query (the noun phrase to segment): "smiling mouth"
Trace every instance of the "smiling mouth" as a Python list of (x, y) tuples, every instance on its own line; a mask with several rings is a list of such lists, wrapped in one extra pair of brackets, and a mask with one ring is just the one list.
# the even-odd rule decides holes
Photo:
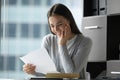
[(60, 35), (60, 33), (56, 33), (56, 35)]
[(60, 36), (60, 33), (56, 33), (58, 32), (54, 33), (58, 36)]

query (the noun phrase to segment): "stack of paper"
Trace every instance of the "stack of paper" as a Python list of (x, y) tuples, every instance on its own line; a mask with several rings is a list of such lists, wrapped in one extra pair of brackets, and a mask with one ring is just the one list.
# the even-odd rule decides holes
[(34, 71), (39, 72), (45, 74), (51, 72), (57, 72), (54, 62), (52, 60), (45, 49), (43, 48), (36, 50), (29, 53), (22, 57), (19, 58), (23, 61), (23, 62), (27, 64), (28, 63), (35, 65), (36, 65), (36, 70)]

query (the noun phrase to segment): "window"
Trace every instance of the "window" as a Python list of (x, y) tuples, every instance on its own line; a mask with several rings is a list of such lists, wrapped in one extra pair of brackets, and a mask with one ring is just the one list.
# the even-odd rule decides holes
[(6, 33), (7, 31), (6, 37), (10, 37), (11, 39), (11, 37), (15, 38), (16, 36), (16, 24), (12, 23), (8, 23), (6, 26)]
[(4, 36), (3, 35), (3, 24), (1, 22), (0, 31), (0, 37)]
[(46, 5), (50, 6), (52, 4), (52, 0), (46, 0)]
[(1, 0), (1, 5), (4, 5), (4, 0)]
[(15, 71), (15, 56), (6, 56), (8, 57), (3, 57), (7, 59), (7, 70), (10, 71)]
[[(10, 71), (14, 71), (15, 69), (15, 56), (0, 56), (0, 62), (1, 66), (0, 67), (0, 71), (6, 70)], [(6, 62), (6, 64), (5, 66), (3, 62)]]
[(4, 63), (3, 64), (4, 60), (3, 62), (3, 56), (0, 56), (0, 65), (1, 63), (0, 67), (0, 71), (1, 71), (5, 70), (3, 69)]
[(36, 5), (40, 5), (41, 1), (42, 0), (32, 0), (34, 1), (33, 4)]
[(40, 24), (33, 24), (33, 37), (35, 38), (39, 38), (40, 36), (40, 26), (41, 28)]
[(50, 29), (48, 24), (45, 24), (45, 25), (46, 30), (45, 28), (46, 32), (45, 30), (46, 34), (49, 34), (50, 33)]
[(17, 5), (17, 0), (1, 0), (1, 4), (4, 5), (5, 2), (5, 5), (11, 5), (9, 6)]
[[(24, 63), (18, 58), (32, 51), (41, 47), (41, 45), (40, 45), (42, 40), (45, 35), (50, 33), (50, 32), (47, 19), (47, 12), (50, 7), (55, 3), (63, 3), (70, 7), (72, 12), (76, 15), (73, 16), (78, 19), (78, 23), (80, 23), (80, 19), (82, 15), (81, 9), (82, 7), (80, 0), (78, 0), (77, 1), (78, 3), (76, 4), (80, 3), (79, 5), (73, 6), (71, 6), (72, 3), (69, 5), (70, 2), (74, 2), (76, 0), (68, 1), (70, 0), (0, 0), (2, 1), (1, 4), (1, 23), (2, 23), (0, 27), (0, 66), (0, 78), (11, 78), (15, 80), (23, 80), (27, 77), (32, 76), (23, 72), (22, 67)], [(76, 11), (75, 11), (77, 8), (77, 14)]]
[(11, 5), (16, 5), (17, 4), (17, 0), (8, 0), (8, 4)]
[(32, 0), (22, 0), (22, 5), (30, 5), (30, 1)]
[(21, 24), (21, 36), (22, 38), (26, 38), (29, 37), (29, 33), (28, 35), (29, 31), (28, 28), (29, 30), (29, 25), (27, 24)]

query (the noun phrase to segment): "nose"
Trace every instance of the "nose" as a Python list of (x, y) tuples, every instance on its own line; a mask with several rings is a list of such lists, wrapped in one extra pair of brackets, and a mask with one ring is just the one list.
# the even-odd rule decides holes
[(58, 27), (56, 25), (54, 28), (55, 31), (58, 31)]

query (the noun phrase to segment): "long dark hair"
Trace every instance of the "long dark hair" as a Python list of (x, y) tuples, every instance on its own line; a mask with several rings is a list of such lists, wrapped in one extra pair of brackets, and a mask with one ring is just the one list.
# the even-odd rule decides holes
[[(81, 33), (78, 28), (72, 14), (70, 10), (64, 5), (60, 3), (53, 5), (50, 9), (47, 14), (47, 18), (49, 19), (49, 17), (54, 15), (58, 15), (62, 16), (70, 22), (70, 25), (72, 33), (77, 34), (81, 34)], [(52, 31), (51, 32), (54, 34)], [(49, 24), (49, 21), (48, 22)]]

